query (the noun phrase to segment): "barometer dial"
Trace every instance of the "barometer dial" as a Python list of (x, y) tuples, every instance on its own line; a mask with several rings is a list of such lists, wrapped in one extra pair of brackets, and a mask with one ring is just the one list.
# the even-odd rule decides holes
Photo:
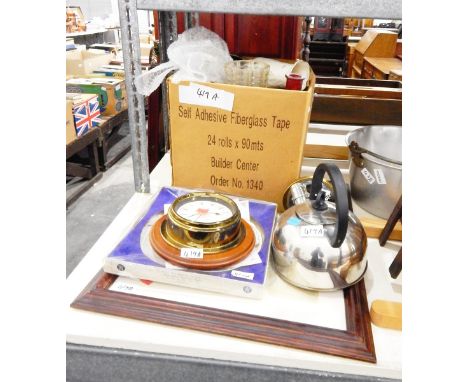
[(234, 214), (232, 210), (225, 204), (217, 200), (212, 200), (206, 199), (198, 200), (189, 200), (184, 203), (181, 203), (175, 210), (176, 213), (185, 219), (194, 221), (200, 223), (214, 223), (223, 221), (231, 218)]

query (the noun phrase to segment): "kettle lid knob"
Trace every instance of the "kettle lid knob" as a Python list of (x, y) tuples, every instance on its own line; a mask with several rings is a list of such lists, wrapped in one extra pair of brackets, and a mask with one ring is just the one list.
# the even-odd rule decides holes
[(315, 201), (313, 201), (312, 205), (313, 209), (317, 210), (318, 211), (323, 211), (328, 209), (327, 204), (325, 200), (326, 199), (326, 195), (325, 191), (322, 190), (318, 192)]

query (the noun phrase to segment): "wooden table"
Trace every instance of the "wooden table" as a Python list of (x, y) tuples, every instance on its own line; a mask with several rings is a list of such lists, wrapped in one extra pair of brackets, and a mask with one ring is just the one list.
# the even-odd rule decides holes
[[(67, 208), (75, 201), (97, 181), (102, 178), (102, 172), (107, 170), (127, 153), (131, 150), (131, 142), (118, 135), (119, 130), (124, 122), (128, 121), (128, 110), (125, 109), (120, 112), (112, 116), (101, 116), (102, 123), (99, 126), (95, 127), (82, 136), (69, 143), (66, 147), (66, 170), (67, 176), (79, 178), (86, 180), (68, 192), (67, 199)], [(87, 148), (87, 158), (77, 158), (73, 162), (69, 159), (80, 152)], [(116, 147), (111, 158), (109, 155), (109, 150), (113, 147)]]
[[(372, 326), (377, 359), (375, 364), (338, 357), (213, 334), (68, 308), (65, 317), (67, 340), (67, 365), (69, 373), (74, 375), (76, 380), (89, 380), (98, 377), (102, 380), (124, 381), (130, 369), (134, 380), (157, 380), (163, 376), (171, 376), (160, 380), (183, 381), (189, 379), (194, 381), (217, 380), (215, 376), (222, 376), (227, 380), (248, 380), (252, 382), (274, 379), (304, 381), (310, 380), (319, 381), (331, 380), (350, 381), (389, 381), (385, 378), (401, 379), (401, 332)], [(101, 268), (103, 259), (127, 231), (138, 219), (160, 187), (171, 184), (170, 154), (168, 152), (150, 175), (151, 194), (135, 193), (116, 218), (68, 278), (66, 284), (67, 300), (70, 304)], [(369, 305), (376, 299), (401, 301), (401, 290), (397, 291), (385, 273), (400, 245), (388, 242), (385, 248), (380, 247), (377, 239), (369, 239), (368, 261), (370, 266), (365, 278)], [(302, 168), (305, 175), (311, 172), (312, 167), (306, 165)]]
[(99, 132), (99, 142), (98, 149), (99, 161), (102, 171), (107, 170), (127, 153), (131, 150), (131, 143), (128, 142), (122, 146), (114, 156), (110, 157), (108, 156), (110, 147), (116, 144), (119, 140), (117, 136), (119, 130), (124, 122), (128, 121), (128, 110), (127, 108), (112, 116), (101, 116), (102, 123), (96, 128)]
[(365, 57), (363, 66), (362, 77), (368, 79), (375, 79), (388, 80), (390, 70), (401, 70), (402, 66), (402, 61), (397, 58), (391, 58), (383, 57), (385, 58), (369, 57)]
[(92, 30), (80, 32), (67, 33), (66, 36), (68, 38), (73, 38), (75, 44), (80, 44), (85, 45), (88, 47), (93, 44), (98, 43), (103, 43), (105, 40), (104, 36), (107, 31), (106, 29), (95, 29), (97, 30)]
[[(67, 207), (71, 204), (97, 181), (103, 176), (100, 170), (98, 151), (98, 142), (100, 135), (98, 128), (93, 128), (67, 145), (66, 146), (66, 172), (67, 176), (77, 177), (86, 179), (87, 181), (78, 187), (69, 195), (67, 197), (66, 203)], [(70, 157), (87, 148), (88, 158), (86, 162), (81, 161), (77, 162), (73, 161), (69, 161)]]

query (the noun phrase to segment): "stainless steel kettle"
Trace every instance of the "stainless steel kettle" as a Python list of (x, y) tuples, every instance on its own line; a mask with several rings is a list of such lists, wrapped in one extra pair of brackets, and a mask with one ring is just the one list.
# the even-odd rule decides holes
[[(297, 204), (291, 207), (280, 216), (275, 229), (272, 245), (274, 264), (279, 275), (288, 282), (296, 286), (306, 289), (325, 291), (343, 289), (359, 281), (363, 276), (367, 268), (367, 260), (365, 256), (367, 245), (367, 236), (361, 223), (354, 213), (349, 209), (348, 191), (341, 172), (336, 165), (322, 163), (316, 169), (312, 179), (309, 200), (302, 198), (295, 198)], [(325, 193), (322, 189), (322, 183), (325, 172), (329, 175), (335, 195), (335, 203), (325, 200)]]

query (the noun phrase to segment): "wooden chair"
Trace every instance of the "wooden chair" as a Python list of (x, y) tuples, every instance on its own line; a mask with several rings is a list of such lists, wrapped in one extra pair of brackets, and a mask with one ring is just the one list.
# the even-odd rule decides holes
[[(379, 237), (379, 242), (381, 246), (385, 245), (398, 220), (402, 223), (402, 195), (398, 201), (393, 210), (383, 230)], [(396, 279), (400, 273), (402, 269), (402, 247), (401, 247), (395, 258), (389, 267), (389, 271), (392, 278)]]

